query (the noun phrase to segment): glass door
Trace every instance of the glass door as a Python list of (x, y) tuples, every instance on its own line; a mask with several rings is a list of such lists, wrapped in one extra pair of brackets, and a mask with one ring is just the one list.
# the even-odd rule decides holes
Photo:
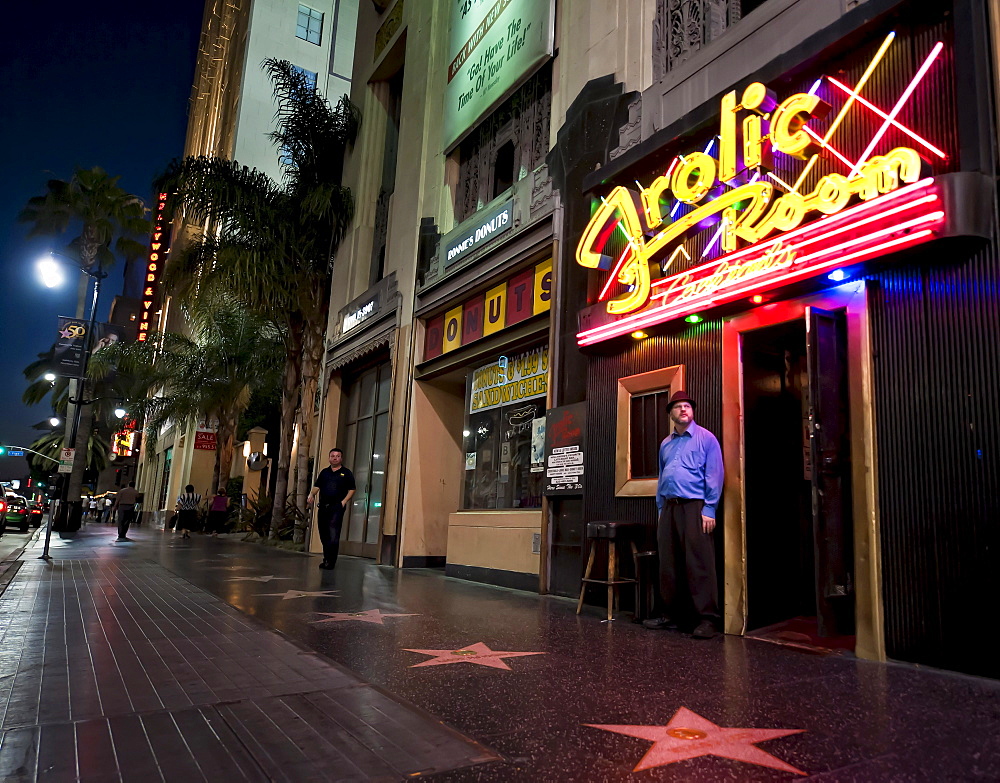
[(357, 489), (347, 513), (342, 538), (342, 550), (347, 554), (368, 557), (376, 557), (382, 517), (388, 437), (388, 417), (391, 383), (390, 365), (386, 363), (370, 369), (357, 376), (349, 386), (345, 411), (343, 447), (346, 467), (353, 471)]

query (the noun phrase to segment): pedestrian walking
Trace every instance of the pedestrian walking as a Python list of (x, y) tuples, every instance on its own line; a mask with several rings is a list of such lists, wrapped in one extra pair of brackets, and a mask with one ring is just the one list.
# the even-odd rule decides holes
[(102, 524), (106, 524), (111, 521), (112, 509), (114, 501), (107, 493), (102, 500), (102, 505), (103, 507), (100, 520)]
[(225, 528), (229, 505), (229, 500), (224, 487), (219, 487), (217, 492), (211, 499), (208, 515), (208, 523), (207, 527), (213, 537), (217, 537), (218, 533)]
[(307, 499), (307, 506), (311, 508), (318, 494), (317, 523), (325, 557), (319, 568), (327, 570), (334, 569), (339, 552), (339, 541), (342, 529), (344, 515), (356, 488), (355, 480), (352, 472), (343, 465), (343, 453), (340, 448), (332, 448), (328, 454), (329, 466), (320, 471), (313, 488)]
[(695, 401), (682, 390), (671, 395), (667, 410), (673, 428), (659, 447), (659, 469), (656, 500), (659, 513), (657, 532), (660, 575), (660, 617), (645, 620), (642, 625), (651, 629), (668, 629), (693, 608), (698, 620), (692, 636), (703, 639), (713, 638), (719, 619), (714, 538), (716, 510), (722, 491), (724, 475), (721, 449), (715, 435), (694, 422)]
[(91, 496), (88, 502), (89, 506), (89, 512), (88, 517), (89, 521), (96, 522), (98, 519), (97, 513), (98, 505), (98, 501), (95, 496)]
[(190, 539), (190, 531), (197, 531), (200, 526), (198, 520), (198, 508), (203, 497), (196, 493), (193, 485), (188, 484), (185, 488), (185, 493), (178, 496), (175, 509), (178, 515), (177, 528), (181, 530), (184, 539)]
[(127, 534), (129, 527), (135, 518), (137, 507), (143, 495), (135, 489), (135, 482), (131, 481), (126, 488), (118, 492), (112, 507), (117, 512), (118, 526), (118, 541), (129, 541)]

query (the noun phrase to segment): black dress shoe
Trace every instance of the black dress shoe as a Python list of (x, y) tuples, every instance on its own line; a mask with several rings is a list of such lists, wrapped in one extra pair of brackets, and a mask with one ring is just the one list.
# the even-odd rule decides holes
[(703, 620), (694, 630), (692, 634), (693, 637), (699, 639), (711, 639), (717, 634), (713, 623), (709, 620)]
[(325, 570), (331, 570), (335, 567), (334, 566), (329, 564), (327, 561), (323, 561), (319, 566), (320, 569)]
[(664, 617), (646, 619), (642, 623), (644, 628), (656, 630), (670, 630), (678, 628), (676, 624), (671, 618)]

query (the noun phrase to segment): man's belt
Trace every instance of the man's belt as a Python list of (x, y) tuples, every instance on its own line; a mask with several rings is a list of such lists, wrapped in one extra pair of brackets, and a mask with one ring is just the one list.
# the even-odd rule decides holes
[(687, 503), (700, 501), (703, 499), (695, 498), (686, 498), (675, 497), (671, 498), (667, 498), (663, 501), (665, 505), (679, 505)]

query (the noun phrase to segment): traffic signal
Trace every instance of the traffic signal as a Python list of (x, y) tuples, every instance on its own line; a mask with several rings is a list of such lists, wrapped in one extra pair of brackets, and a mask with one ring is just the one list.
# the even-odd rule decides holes
[(5, 446), (0, 445), (0, 456), (5, 456), (7, 451), (7, 447)]

